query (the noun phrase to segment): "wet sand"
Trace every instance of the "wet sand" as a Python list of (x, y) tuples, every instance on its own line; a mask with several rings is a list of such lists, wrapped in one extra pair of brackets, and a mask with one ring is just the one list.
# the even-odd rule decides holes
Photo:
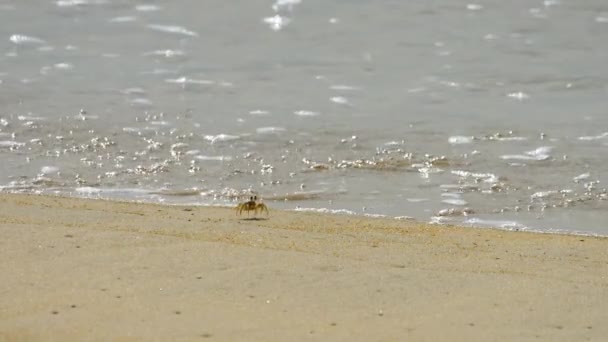
[(540, 234), (428, 225), (404, 221), (277, 211), (272, 209), (267, 220), (241, 220), (231, 208), (186, 207), (22, 195), (0, 194), (0, 341), (42, 340), (51, 341), (113, 340), (118, 341), (216, 340), (221, 341), (349, 340), (368, 341), (424, 340), (484, 341), (503, 340), (565, 341), (604, 340), (608, 334), (608, 238)]

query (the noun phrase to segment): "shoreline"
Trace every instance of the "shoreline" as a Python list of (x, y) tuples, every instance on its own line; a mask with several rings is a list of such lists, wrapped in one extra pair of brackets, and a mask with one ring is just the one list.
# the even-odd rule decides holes
[[(485, 225), (476, 225), (472, 224), (466, 225), (455, 223), (433, 223), (420, 220), (414, 217), (404, 216), (393, 216), (381, 214), (367, 214), (354, 212), (347, 209), (334, 209), (306, 207), (298, 209), (272, 209), (276, 211), (299, 213), (309, 213), (317, 215), (322, 215), (363, 219), (375, 219), (392, 220), (400, 222), (406, 222), (410, 224), (465, 229), (495, 230), (500, 231), (556, 235), (566, 235), (587, 237), (608, 238), (608, 234), (605, 235), (589, 231), (580, 230), (552, 229), (543, 229), (526, 227), (522, 229), (517, 228), (516, 229)], [(236, 205), (232, 206), (224, 204), (202, 204), (198, 202), (192, 202), (176, 203), (172, 202), (164, 203), (147, 200), (140, 200), (134, 199), (105, 197), (101, 196), (97, 197), (83, 195), (79, 196), (71, 193), (61, 193), (57, 194), (47, 193), (13, 192), (0, 190), (0, 196), (5, 195), (39, 196), (44, 197), (54, 197), (70, 199), (114, 202), (119, 203), (167, 206), (207, 208), (213, 208), (234, 209)], [(266, 203), (270, 205), (271, 200)]]
[(604, 237), (434, 225), (394, 219), (273, 210), (267, 219), (251, 220), (235, 215), (234, 208), (173, 205), (41, 195), (0, 193), (0, 257), (7, 262), (0, 264), (4, 280), (0, 285), (0, 340), (80, 340), (84, 339), (139, 340), (310, 340), (396, 340), (405, 338), (417, 340), (545, 340), (549, 341), (600, 340), (608, 334), (605, 323), (608, 298), (608, 238)]

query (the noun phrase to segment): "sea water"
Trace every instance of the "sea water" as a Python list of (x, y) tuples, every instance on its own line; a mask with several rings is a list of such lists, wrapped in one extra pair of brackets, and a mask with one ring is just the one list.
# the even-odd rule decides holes
[(7, 1), (0, 3), (0, 191), (207, 205), (233, 205), (255, 193), (273, 208), (343, 213), (516, 230), (554, 231), (608, 235), (608, 3), (602, 0), (488, 1), (389, 1), (256, 0), (236, 2), (214, 0), (150, 1), (101, 0)]

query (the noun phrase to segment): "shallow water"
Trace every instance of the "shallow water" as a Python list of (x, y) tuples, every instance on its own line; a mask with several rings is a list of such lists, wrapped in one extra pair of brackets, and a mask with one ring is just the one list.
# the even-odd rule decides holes
[(169, 203), (232, 204), (256, 192), (273, 208), (312, 210), (418, 219), (423, 221), (522, 230), (579, 232), (608, 235), (608, 155), (608, 4), (603, 1), (488, 1), (476, 3), (443, 0), (431, 2), (275, 0), (231, 4), (224, 1), (178, 1), (60, 0), (40, 2), (6, 1), (0, 5), (4, 36), (0, 40), (0, 186), (3, 191), (55, 193), (74, 196), (131, 199)]

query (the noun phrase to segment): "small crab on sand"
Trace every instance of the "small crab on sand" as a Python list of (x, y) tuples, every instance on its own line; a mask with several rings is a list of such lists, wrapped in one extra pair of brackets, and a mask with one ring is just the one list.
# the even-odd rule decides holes
[(258, 201), (257, 196), (253, 196), (249, 198), (249, 201), (243, 202), (238, 204), (235, 209), (237, 215), (241, 215), (243, 211), (247, 211), (248, 217), (250, 211), (254, 211), (254, 216), (256, 215), (258, 211), (263, 212), (265, 211), (268, 216), (269, 212), (269, 211), (267, 206), (263, 203)]

